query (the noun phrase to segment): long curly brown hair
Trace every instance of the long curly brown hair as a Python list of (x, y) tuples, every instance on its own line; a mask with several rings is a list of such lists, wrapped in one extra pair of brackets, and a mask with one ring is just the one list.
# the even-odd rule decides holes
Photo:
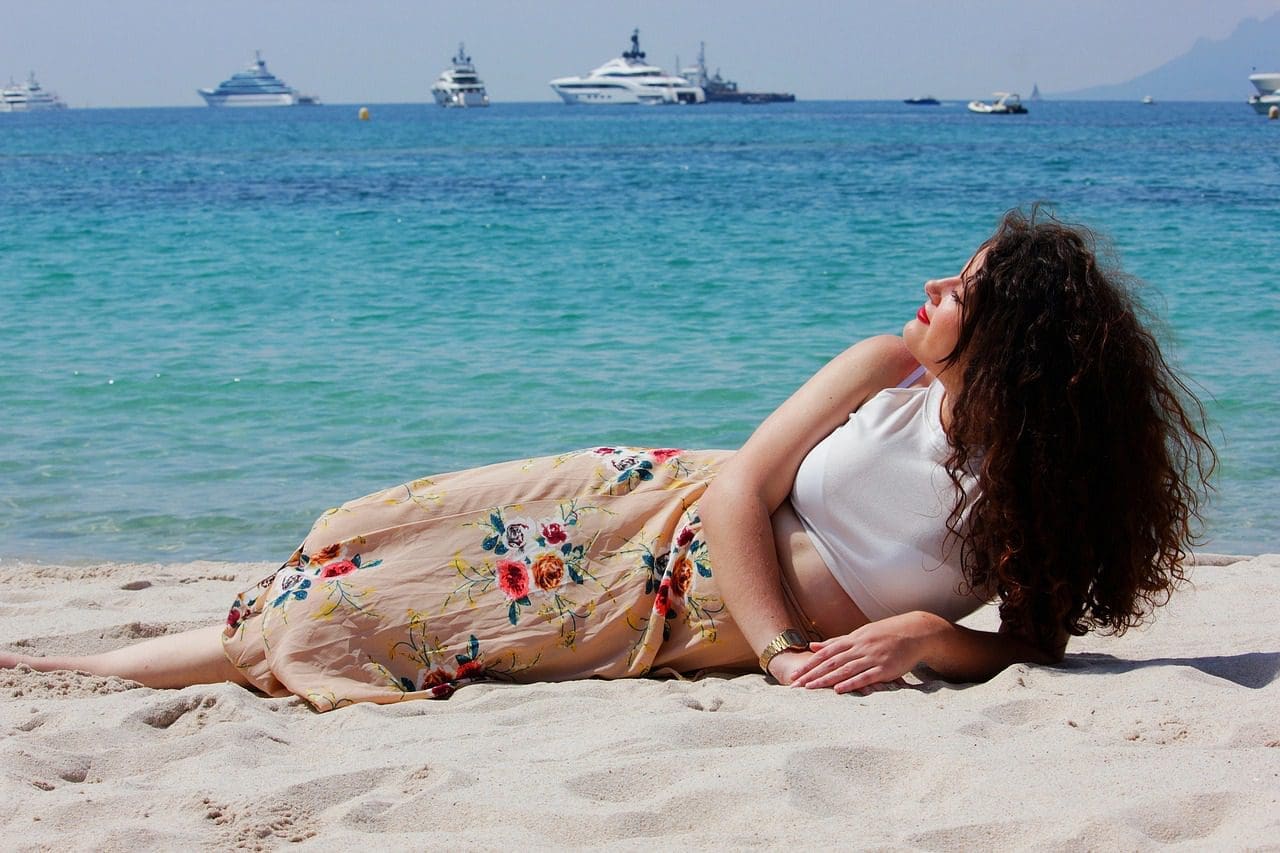
[(1079, 636), (1091, 630), (1120, 634), (1140, 622), (1184, 581), (1183, 562), (1197, 540), (1216, 455), (1203, 433), (1207, 431), (1204, 407), (1166, 362), (1124, 275), (1102, 268), (1091, 231), (1061, 223), (1036, 207), (1028, 214), (1010, 210), (985, 246), (985, 259), (963, 291), (961, 330), (947, 367), (963, 370), (962, 389), (952, 403), (951, 450), (946, 465), (958, 488), (964, 471), (977, 471), (981, 489), (969, 505), (961, 494), (947, 524), (960, 539), (962, 568), (968, 583), (999, 598), (1002, 620), (1014, 633), (1052, 649), (1063, 632)]

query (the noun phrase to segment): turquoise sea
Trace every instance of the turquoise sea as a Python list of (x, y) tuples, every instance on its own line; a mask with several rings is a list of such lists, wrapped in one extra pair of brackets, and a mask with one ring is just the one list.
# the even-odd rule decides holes
[(923, 280), (956, 271), (1007, 208), (1039, 200), (1106, 233), (1163, 324), (1169, 352), (1206, 399), (1222, 464), (1206, 533), (1215, 552), (1276, 551), (1280, 545), (1279, 308), (1274, 258), (1280, 210), (1280, 128), (1239, 103), (1035, 103), (1026, 117), (971, 116), (960, 103), (933, 108), (886, 102), (804, 102), (791, 105), (573, 109), (559, 104), (502, 104), (463, 113), (424, 105), (371, 105), (372, 121), (356, 121), (357, 105), (278, 110), (136, 109), (0, 115), (0, 557), (57, 560), (283, 559), (321, 511), (346, 499), (420, 475), (600, 443), (731, 448), (826, 359), (863, 335), (899, 331), (921, 302)]

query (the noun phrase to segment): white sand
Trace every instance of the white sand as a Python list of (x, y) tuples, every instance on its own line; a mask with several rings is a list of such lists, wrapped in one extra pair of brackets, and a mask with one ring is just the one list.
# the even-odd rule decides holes
[[(1193, 582), (1148, 630), (1073, 641), (1062, 667), (1015, 666), (984, 685), (960, 687), (931, 684), (855, 697), (780, 688), (757, 676), (700, 680), (467, 686), (450, 699), (315, 714), (299, 700), (268, 700), (231, 684), (164, 691), (82, 674), (0, 670), (0, 824), (4, 849), (221, 849), (247, 847), (491, 849), (520, 847), (887, 849), (1280, 849), (1280, 555), (1198, 565)], [(132, 639), (221, 621), (235, 592), (268, 571), (268, 566), (213, 564), (57, 567), (0, 563), (0, 645), (42, 653), (106, 650)], [(976, 626), (993, 626), (993, 612), (971, 619)]]

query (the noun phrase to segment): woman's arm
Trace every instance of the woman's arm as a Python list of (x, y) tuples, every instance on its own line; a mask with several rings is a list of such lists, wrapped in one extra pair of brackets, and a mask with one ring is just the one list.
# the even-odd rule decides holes
[[(783, 599), (771, 516), (792, 489), (797, 470), (808, 451), (875, 393), (902, 380), (916, 365), (899, 337), (881, 336), (861, 341), (828, 363), (763, 422), (720, 472), (700, 502), (700, 516), (724, 602), (747, 641), (757, 653), (784, 630), (795, 626)], [(780, 672), (782, 659), (809, 656), (807, 652), (778, 655)]]
[(1067, 642), (1067, 633), (1060, 633), (1053, 649), (1047, 650), (1010, 631), (1003, 624), (999, 632), (980, 631), (956, 625), (932, 613), (917, 611), (870, 623), (846, 635), (810, 645), (814, 654), (799, 666), (792, 682), (797, 687), (833, 688), (838, 692), (849, 692), (896, 680), (922, 663), (946, 680), (956, 682), (975, 682), (988, 680), (1011, 664), (1021, 662), (1049, 664), (1061, 661)]

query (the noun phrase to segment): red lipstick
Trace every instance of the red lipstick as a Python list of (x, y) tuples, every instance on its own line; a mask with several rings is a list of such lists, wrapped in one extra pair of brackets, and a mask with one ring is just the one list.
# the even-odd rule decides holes
[(919, 309), (916, 316), (919, 321), (927, 325), (930, 321), (923, 304)]

